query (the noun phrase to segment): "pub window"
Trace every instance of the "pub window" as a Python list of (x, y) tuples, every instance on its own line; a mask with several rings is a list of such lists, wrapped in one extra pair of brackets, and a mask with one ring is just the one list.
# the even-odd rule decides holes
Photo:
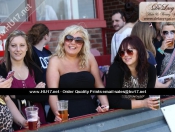
[(27, 5), (27, 0), (0, 0), (0, 23), (12, 21), (13, 22), (21, 22), (28, 21), (28, 11), (29, 11), (31, 7), (28, 3)]
[(81, 19), (92, 19), (96, 18), (95, 0), (35, 0), (36, 10), (36, 19), (37, 21), (41, 21), (60, 20), (64, 20)]

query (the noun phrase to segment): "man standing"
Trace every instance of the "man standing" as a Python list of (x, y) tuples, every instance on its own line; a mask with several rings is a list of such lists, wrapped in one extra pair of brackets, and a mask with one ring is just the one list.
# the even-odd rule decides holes
[(116, 51), (118, 51), (119, 45), (115, 43), (117, 42), (115, 41), (119, 41), (120, 40), (116, 40), (115, 34), (123, 27), (124, 27), (125, 23), (126, 25), (125, 15), (124, 17), (124, 12), (123, 12), (119, 10), (116, 11), (115, 10), (112, 16), (112, 21), (113, 27), (116, 31), (116, 32), (113, 36), (111, 43), (111, 64), (113, 62), (114, 58), (116, 55)]

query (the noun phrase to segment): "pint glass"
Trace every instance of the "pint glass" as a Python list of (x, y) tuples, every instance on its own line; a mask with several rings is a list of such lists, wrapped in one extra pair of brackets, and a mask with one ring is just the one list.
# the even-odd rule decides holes
[(38, 107), (34, 107), (33, 106), (25, 108), (25, 110), (27, 118), (29, 130), (37, 130), (38, 116), (38, 112), (39, 108)]
[(62, 122), (69, 120), (68, 119), (68, 100), (59, 100), (57, 103), (58, 111), (60, 115), (59, 114), (60, 118), (62, 118)]

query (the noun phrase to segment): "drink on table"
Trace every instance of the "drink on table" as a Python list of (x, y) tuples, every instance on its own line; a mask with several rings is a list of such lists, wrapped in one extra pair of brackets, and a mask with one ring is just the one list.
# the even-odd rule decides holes
[(32, 106), (30, 107), (26, 107), (25, 110), (28, 123), (29, 130), (37, 130), (38, 116), (38, 112), (39, 108), (37, 107)]
[(159, 101), (158, 106), (154, 106), (153, 108), (158, 109), (156, 110), (160, 109), (160, 95), (150, 95), (148, 96), (154, 100), (154, 101), (158, 101), (158, 103)]

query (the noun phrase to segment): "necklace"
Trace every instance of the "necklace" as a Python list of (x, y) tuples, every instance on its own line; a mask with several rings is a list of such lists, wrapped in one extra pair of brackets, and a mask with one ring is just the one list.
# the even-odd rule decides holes
[(19, 77), (21, 82), (22, 82), (22, 88), (27, 88), (25, 81), (25, 79), (24, 81), (19, 73), (17, 73), (18, 77)]

